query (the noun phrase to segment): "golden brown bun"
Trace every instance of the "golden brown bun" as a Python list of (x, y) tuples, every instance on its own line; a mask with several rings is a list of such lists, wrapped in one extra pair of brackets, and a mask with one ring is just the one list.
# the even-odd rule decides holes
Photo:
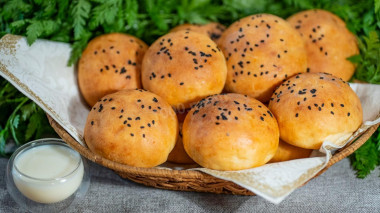
[(151, 45), (145, 55), (142, 66), (142, 82), (144, 88), (162, 97), (177, 110), (188, 108), (201, 99), (209, 95), (221, 93), (226, 79), (227, 70), (224, 56), (213, 41), (205, 35), (190, 31), (178, 31), (166, 35), (160, 38)]
[(279, 146), (274, 157), (268, 162), (270, 163), (286, 161), (303, 158), (308, 158), (313, 150), (309, 149), (305, 149), (291, 145), (287, 143), (280, 140)]
[(183, 125), (183, 142), (186, 151), (192, 159), (200, 165), (207, 168), (219, 170), (236, 170), (247, 169), (263, 165), (269, 161), (274, 155), (277, 149), (279, 141), (279, 132), (276, 120), (268, 109), (260, 102), (253, 98), (239, 94), (231, 94), (214, 95), (204, 99), (197, 104), (187, 115)]
[(226, 85), (225, 87), (226, 91), (249, 95), (263, 102), (268, 101), (274, 90), (283, 80), (297, 73), (305, 72), (307, 67), (306, 61), (306, 53), (303, 41), (298, 33), (284, 20), (276, 16), (267, 14), (259, 14), (246, 17), (232, 24), (222, 35), (218, 43), (226, 58), (228, 71)]
[(152, 93), (140, 89), (136, 90), (123, 90), (106, 96), (96, 103), (90, 112), (87, 119), (85, 128), (84, 137), (87, 145), (91, 151), (113, 161), (137, 167), (153, 167), (165, 162), (176, 141), (178, 132), (178, 122), (175, 113), (168, 103), (160, 97)]
[(88, 105), (93, 106), (99, 99), (108, 94), (110, 94), (123, 89), (130, 89), (141, 88), (140, 72), (142, 59), (148, 47), (144, 42), (134, 36), (117, 33), (112, 33), (99, 36), (90, 41), (83, 53), (78, 65), (78, 81), (81, 92)]
[(279, 125), (281, 139), (295, 146), (310, 149), (319, 149), (323, 141), (327, 140), (336, 144), (340, 144), (352, 134), (362, 123), (362, 109), (360, 101), (358, 97), (348, 84), (340, 79), (329, 74), (319, 73), (304, 73), (296, 76), (289, 79), (276, 89), (269, 103), (269, 108), (273, 113), (277, 120)]
[(174, 148), (173, 149), (170, 153), (168, 157), (168, 161), (170, 162), (182, 164), (193, 164), (195, 163), (188, 155), (184, 149), (183, 143), (182, 140), (182, 130), (183, 122), (187, 113), (177, 113), (178, 120), (179, 124), (179, 136), (176, 143)]
[(217, 42), (226, 28), (225, 26), (219, 23), (214, 22), (210, 22), (210, 23), (203, 25), (189, 24), (185, 24), (179, 25), (170, 30), (170, 32), (176, 32), (181, 30), (185, 30), (192, 31), (204, 34), (209, 36), (213, 41)]
[(359, 53), (356, 38), (346, 27), (345, 23), (337, 16), (327, 11), (321, 10), (309, 10), (295, 14), (287, 19), (290, 24), (301, 34), (303, 40), (305, 41), (308, 59), (308, 67), (311, 72), (326, 72), (341, 78), (346, 81), (351, 78), (355, 70), (355, 66), (345, 58)]

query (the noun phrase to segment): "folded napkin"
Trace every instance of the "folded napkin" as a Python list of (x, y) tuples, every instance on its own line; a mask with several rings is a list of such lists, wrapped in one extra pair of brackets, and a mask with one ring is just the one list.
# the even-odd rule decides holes
[[(76, 78), (76, 71), (74, 66), (66, 66), (70, 55), (71, 49), (69, 44), (42, 40), (37, 40), (32, 46), (28, 46), (25, 38), (13, 35), (6, 35), (0, 41), (0, 75), (9, 81), (20, 91), (35, 102), (56, 121), (75, 139), (82, 145), (86, 146), (83, 137), (84, 128), (89, 109), (81, 97)], [(325, 141), (319, 152), (314, 152), (311, 158), (269, 164), (252, 169), (237, 171), (219, 171), (202, 168), (192, 168), (220, 178), (231, 181), (276, 204), (281, 202), (286, 196), (313, 177), (326, 166), (334, 150), (343, 147)], [(364, 123), (360, 128), (346, 143), (350, 142), (356, 135), (365, 131), (370, 127), (380, 122), (380, 85), (362, 84), (351, 83), (350, 85), (360, 98), (364, 113)]]

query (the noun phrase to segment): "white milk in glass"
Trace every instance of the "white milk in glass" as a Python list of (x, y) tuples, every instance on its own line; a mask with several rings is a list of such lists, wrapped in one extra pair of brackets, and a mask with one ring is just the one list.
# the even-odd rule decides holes
[(73, 150), (67, 147), (59, 145), (40, 145), (24, 151), (18, 154), (15, 159), (12, 173), (15, 184), (19, 191), (31, 200), (42, 203), (53, 203), (63, 201), (75, 192), (82, 182), (84, 171), (83, 163), (79, 154)]

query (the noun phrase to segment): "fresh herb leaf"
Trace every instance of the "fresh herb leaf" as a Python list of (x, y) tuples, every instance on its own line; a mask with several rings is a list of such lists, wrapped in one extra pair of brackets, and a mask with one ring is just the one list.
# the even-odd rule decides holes
[(358, 178), (364, 178), (369, 174), (379, 165), (380, 161), (380, 134), (379, 128), (370, 139), (364, 144), (354, 153), (350, 156), (352, 167), (357, 171), (356, 174)]
[(82, 35), (86, 33), (85, 26), (91, 10), (91, 4), (86, 0), (77, 0), (73, 2), (73, 7), (71, 11), (71, 15), (73, 16), (73, 21), (72, 26), (73, 24), (74, 38), (75, 40), (80, 39)]
[(358, 39), (359, 43), (359, 46), (361, 53), (360, 55), (355, 55), (347, 59), (349, 60), (357, 65), (357, 69), (354, 78), (371, 83), (380, 84), (380, 43), (379, 36), (376, 31), (369, 32), (369, 36), (364, 36), (360, 39)]

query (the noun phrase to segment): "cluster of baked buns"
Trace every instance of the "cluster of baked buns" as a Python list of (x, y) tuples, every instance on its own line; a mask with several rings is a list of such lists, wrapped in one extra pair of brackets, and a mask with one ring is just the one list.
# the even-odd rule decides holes
[(313, 149), (319, 149), (324, 141), (342, 145), (362, 123), (362, 110), (359, 98), (345, 81), (352, 77), (355, 67), (345, 58), (359, 53), (355, 36), (348, 31), (343, 21), (331, 13), (321, 10), (310, 10), (295, 14), (287, 20), (268, 14), (257, 14), (239, 20), (227, 28), (220, 24), (194, 25), (187, 24), (176, 27), (149, 46), (139, 39), (129, 35), (117, 33), (102, 35), (90, 41), (81, 58), (78, 67), (78, 80), (81, 93), (91, 109), (86, 122), (84, 137), (87, 145), (93, 152), (113, 161), (137, 167), (153, 167), (168, 161), (179, 163), (195, 163), (207, 168), (219, 170), (237, 170), (253, 168), (267, 163), (308, 157)]

